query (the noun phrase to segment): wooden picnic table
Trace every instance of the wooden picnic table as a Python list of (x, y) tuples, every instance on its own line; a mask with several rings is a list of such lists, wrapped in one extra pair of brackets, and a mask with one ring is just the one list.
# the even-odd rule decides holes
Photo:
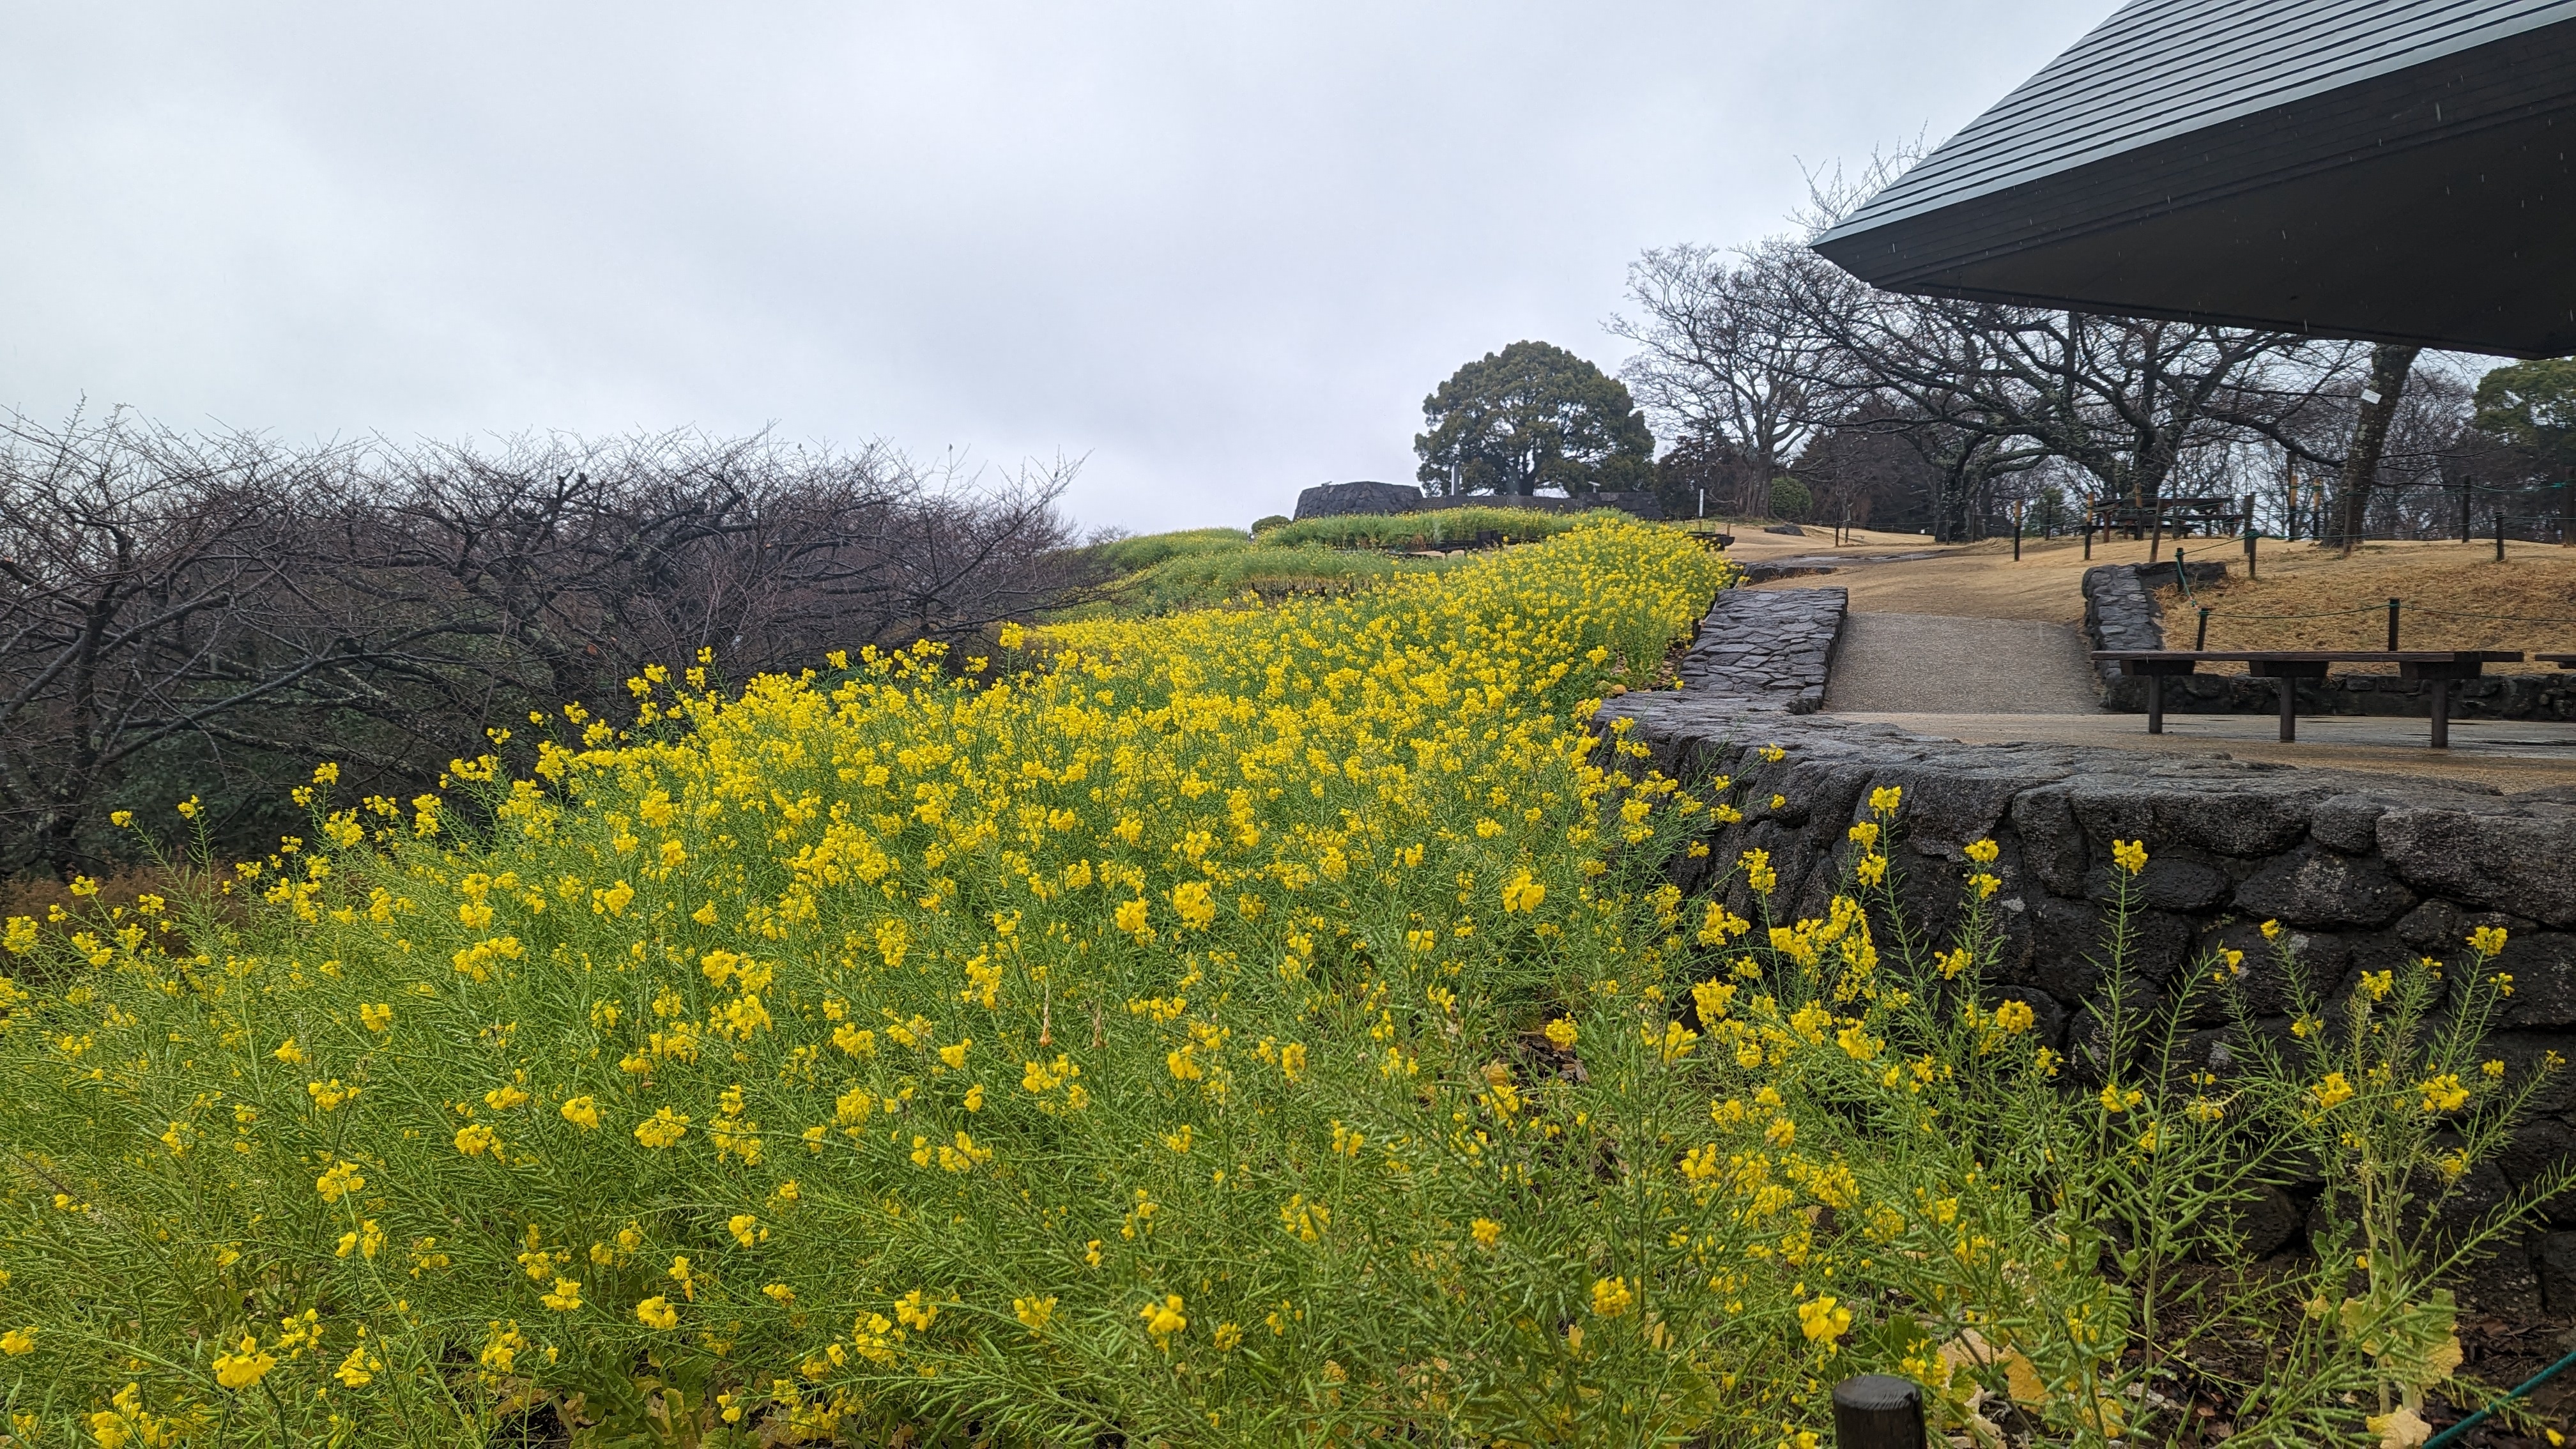
[[(2430, 748), (2447, 749), (2450, 682), (2480, 675), (2485, 664), (2519, 662), (2526, 656), (2515, 650), (2274, 651), (2157, 650), (2153, 651), (2093, 651), (2094, 661), (2117, 661), (2126, 675), (2148, 679), (2149, 733), (2163, 733), (2162, 680), (2167, 677), (2194, 674), (2201, 663), (2244, 663), (2252, 676), (2279, 679), (2279, 740), (2295, 741), (2295, 684), (2298, 679), (2324, 679), (2332, 663), (2395, 663), (2403, 680), (2427, 682), (2431, 687)], [(2575, 655), (2541, 658), (2576, 660)]]

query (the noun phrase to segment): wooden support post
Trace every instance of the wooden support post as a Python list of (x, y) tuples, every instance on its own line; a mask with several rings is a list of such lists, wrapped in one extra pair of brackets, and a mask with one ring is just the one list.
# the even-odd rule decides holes
[(1909, 1380), (1886, 1375), (1855, 1375), (1837, 1384), (1832, 1394), (1837, 1449), (1923, 1449), (1927, 1442), (1921, 1389)]
[(2082, 547), (2084, 560), (2089, 562), (2092, 555), (2092, 539), (2093, 527), (2089, 517), (2082, 529)]
[(2163, 731), (2163, 676), (2160, 672), (2147, 675), (2148, 713), (2148, 733), (2160, 735)]
[(2207, 646), (2207, 631), (2211, 610), (2211, 606), (2199, 606), (2194, 648), (2195, 651), (2205, 650)]
[(2259, 533), (2251, 526), (2250, 519), (2244, 537), (2244, 547), (2247, 576), (2249, 581), (2257, 578), (2257, 548)]
[(2448, 744), (2450, 679), (2437, 677), (2429, 681), (2430, 694), (2431, 748), (2446, 751)]
[(2505, 560), (2505, 518), (2500, 505), (2494, 517), (2494, 558), (2497, 563)]
[(2153, 508), (2153, 530), (2151, 536), (2150, 563), (2155, 562), (2159, 556), (2163, 529), (2163, 516), (2161, 503)]
[(2278, 739), (2285, 743), (2295, 742), (2295, 693), (2296, 677), (2287, 673), (2278, 675), (2279, 694), (2278, 699), (2279, 720)]
[(2401, 599), (2393, 596), (2387, 599), (2387, 649), (2392, 652), (2399, 650)]
[(2461, 542), (2466, 545), (2472, 542), (2472, 519), (2471, 515), (2472, 495), (2475, 487), (2473, 478), (2464, 477), (2461, 484), (2460, 520)]
[(2023, 511), (2021, 503), (2017, 500), (2015, 504), (2014, 515), (2013, 555), (2015, 562), (2021, 561), (2023, 533)]

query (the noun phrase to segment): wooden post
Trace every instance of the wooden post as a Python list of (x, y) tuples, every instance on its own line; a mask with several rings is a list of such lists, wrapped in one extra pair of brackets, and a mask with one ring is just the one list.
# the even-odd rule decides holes
[(2278, 700), (2279, 717), (2278, 738), (2281, 743), (2295, 742), (2295, 676), (2285, 672), (2278, 676), (2279, 693)]
[(2163, 525), (2162, 507), (2160, 503), (2153, 507), (2153, 527), (2149, 562), (2156, 562), (2160, 551)]
[(1865, 1374), (1844, 1379), (1832, 1392), (1837, 1449), (1925, 1449), (1926, 1435), (1921, 1391), (1912, 1381), (1887, 1375)]
[(2021, 560), (2023, 529), (2023, 509), (2021, 501), (2016, 500), (2014, 514), (2013, 557), (2017, 563)]
[(2147, 677), (2148, 711), (2148, 733), (2155, 735), (2163, 734), (2163, 674), (2151, 673)]
[(2500, 504), (2494, 518), (2494, 558), (2497, 563), (2505, 560), (2505, 523), (2503, 511)]
[(2448, 749), (2449, 702), (2450, 680), (2437, 676), (2430, 681), (2431, 749)]
[(2472, 525), (2471, 510), (2475, 479), (2464, 476), (2461, 486), (2460, 517), (2461, 542), (2465, 545), (2472, 542)]
[(2400, 618), (2400, 598), (2392, 596), (2387, 601), (2387, 649), (2392, 652), (2399, 650)]
[(2259, 534), (2249, 523), (2244, 538), (2244, 548), (2248, 581), (2254, 580), (2257, 576), (2257, 546)]
[(2093, 528), (2089, 516), (2082, 527), (2082, 544), (2084, 560), (2089, 562), (2092, 555), (2092, 538)]
[(2198, 610), (2198, 618), (2194, 648), (2196, 652), (2207, 649), (2207, 630), (2211, 610), (2210, 606), (2201, 606)]

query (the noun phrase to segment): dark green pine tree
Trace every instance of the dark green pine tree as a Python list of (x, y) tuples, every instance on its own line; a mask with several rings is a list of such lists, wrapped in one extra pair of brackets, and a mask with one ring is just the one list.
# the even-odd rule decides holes
[(1427, 431), (1415, 438), (1419, 480), (1434, 494), (1494, 493), (1526, 496), (1547, 485), (1562, 486), (1570, 494), (1636, 491), (1651, 487), (1654, 440), (1625, 385), (1569, 351), (1543, 342), (1521, 341), (1465, 365), (1423, 402)]

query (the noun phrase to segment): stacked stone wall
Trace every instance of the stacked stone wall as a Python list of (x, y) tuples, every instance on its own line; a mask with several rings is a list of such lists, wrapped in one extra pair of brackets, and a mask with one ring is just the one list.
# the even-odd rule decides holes
[[(2255, 971), (2245, 988), (2264, 1032), (2287, 1032), (2291, 992), (2261, 942), (2260, 923), (2276, 918), (2291, 931), (2310, 988), (2332, 1000), (2350, 993), (2362, 972), (2394, 968), (2428, 954), (2460, 960), (2465, 936), (2480, 924), (2505, 927), (2510, 941), (2496, 967), (2515, 979), (2490, 1049), (2520, 1078), (2552, 1051), (2576, 1058), (2576, 786), (2507, 795), (2479, 786), (2083, 746), (1962, 744), (1765, 703), (1783, 691), (1732, 684), (1792, 675), (1796, 663), (1754, 659), (1769, 609), (1726, 597), (1710, 612), (1692, 652), (1724, 667), (1678, 691), (1636, 692), (1606, 703), (1600, 722), (1626, 718), (1656, 767), (1689, 780), (1722, 774), (1738, 781), (1746, 819), (1713, 834), (1707, 858), (1679, 862), (1677, 882), (1696, 892), (1745, 850), (1767, 850), (1781, 882), (1772, 907), (1795, 918), (1825, 914), (1847, 852), (1847, 827), (1866, 816), (1873, 789), (1901, 786), (1905, 808), (1892, 856), (1908, 915), (1937, 938), (1958, 921), (1967, 844), (1995, 839), (2005, 946), (1994, 995), (2029, 1002), (2044, 1034), (2083, 1065), (2089, 1015), (2101, 1002), (2102, 938), (2114, 877), (2113, 840), (2144, 840), (2152, 859), (2137, 883), (2135, 978), (2160, 992), (2179, 989), (2186, 966), (2217, 947), (2241, 948)], [(2550, 1308), (2576, 1312), (2576, 1231), (2521, 1245), (2480, 1270), (2471, 1287), (2490, 1312), (2539, 1307), (2545, 1290)], [(2563, 1159), (2576, 1142), (2576, 1071), (2545, 1088), (2538, 1118), (2500, 1163), (2480, 1170), (2462, 1212), (2474, 1213)], [(2295, 1183), (2267, 1197), (2255, 1220), (2255, 1247), (2268, 1252), (2294, 1239), (2319, 1185)], [(2192, 1022), (2203, 1061), (2222, 1042), (2228, 1018), (2215, 996)], [(2576, 1230), (2576, 1198), (2553, 1208), (2552, 1227)], [(1756, 906), (1739, 880), (1728, 885), (1731, 908), (1751, 916)]]

